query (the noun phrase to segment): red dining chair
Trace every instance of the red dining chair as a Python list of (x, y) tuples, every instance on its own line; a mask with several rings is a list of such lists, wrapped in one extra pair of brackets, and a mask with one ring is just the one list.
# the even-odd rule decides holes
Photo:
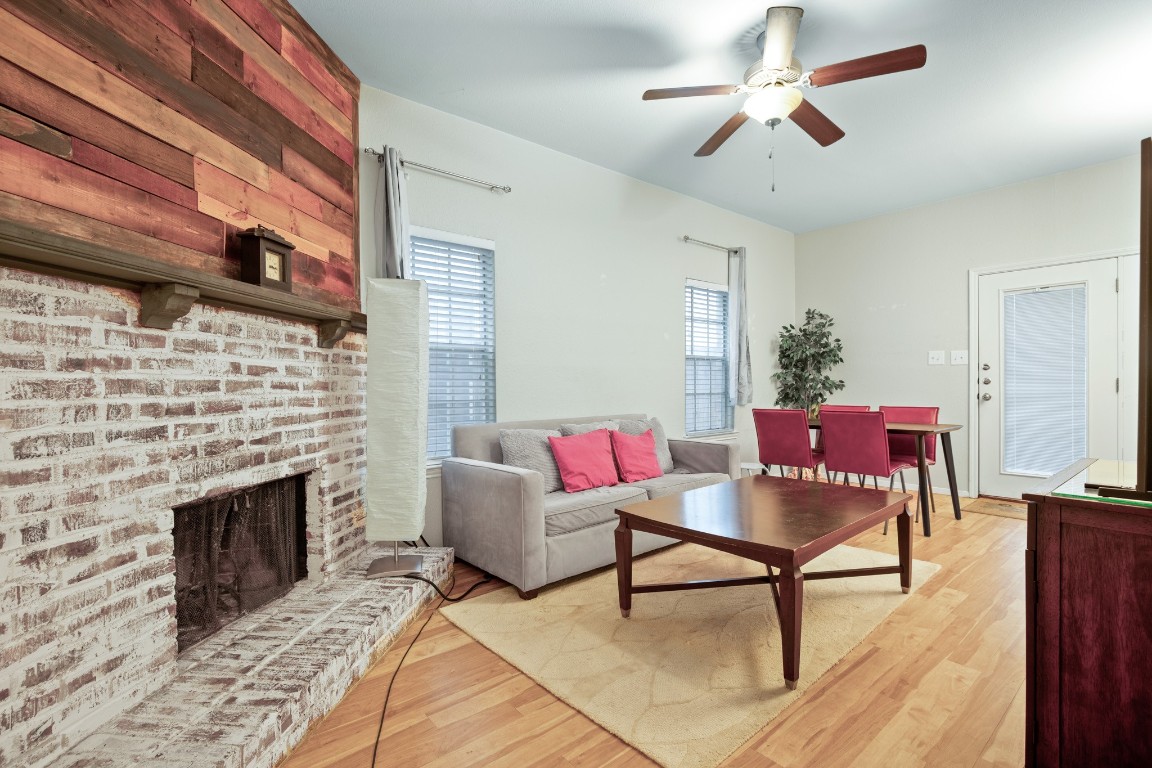
[(820, 464), (824, 461), (821, 453), (813, 452), (806, 410), (798, 409), (762, 409), (754, 408), (752, 413), (756, 431), (760, 461), (766, 474), (770, 466), (779, 464), (781, 477), (785, 475), (785, 466), (813, 470), (814, 479), (818, 479)]
[[(939, 407), (901, 406), (880, 406), (879, 410), (885, 414), (886, 423), (938, 424)], [(910, 462), (914, 467), (918, 467), (918, 459), (915, 436), (909, 435), (889, 435), (888, 439), (890, 452), (894, 458)], [(936, 455), (936, 435), (930, 435), (925, 437), (925, 455), (928, 468), (930, 513), (935, 513), (935, 504), (934, 495), (931, 491), (931, 481), (930, 468), (935, 465)], [(917, 507), (917, 520), (920, 515)]]
[[(835, 472), (845, 472), (844, 484), (848, 485), (848, 473), (873, 477), (877, 489), (879, 477), (891, 478), (896, 474), (915, 465), (891, 455), (889, 448), (885, 414), (881, 412), (825, 411), (821, 409), (820, 418), (825, 450), (825, 467), (830, 476)], [(859, 485), (864, 486), (863, 476)]]
[[(820, 412), (828, 411), (855, 412), (866, 412), (870, 410), (870, 406), (866, 405), (821, 404), (820, 408)], [(815, 449), (816, 452), (823, 452), (823, 431), (817, 433)], [(830, 482), (835, 482), (835, 477), (829, 472), (829, 478)], [(862, 484), (864, 476), (860, 474), (859, 479)]]

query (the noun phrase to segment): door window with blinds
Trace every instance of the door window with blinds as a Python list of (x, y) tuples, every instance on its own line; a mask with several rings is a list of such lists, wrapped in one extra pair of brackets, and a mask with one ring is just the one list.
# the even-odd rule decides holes
[(1007, 473), (1045, 477), (1086, 456), (1087, 414), (1087, 362), (1086, 285), (1078, 284), (1057, 287), (1004, 293), (1002, 309), (1004, 384), (1002, 470)]
[(728, 378), (729, 374), (729, 335), (728, 295), (726, 286), (690, 280), (685, 284), (685, 431), (690, 435), (729, 432), (733, 427), (733, 406), (729, 396)]
[(455, 241), (452, 235), (411, 236), (412, 277), (426, 282), (429, 305), (429, 374), (428, 459), (433, 460), (451, 455), (451, 435), (454, 424), (495, 422), (494, 253), (492, 249)]

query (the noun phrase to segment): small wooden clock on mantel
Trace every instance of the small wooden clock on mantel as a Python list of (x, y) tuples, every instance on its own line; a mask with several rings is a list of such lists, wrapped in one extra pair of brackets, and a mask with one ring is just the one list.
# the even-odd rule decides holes
[(260, 226), (237, 232), (240, 243), (241, 281), (290, 293), (292, 292), (292, 252), (296, 247), (273, 230)]

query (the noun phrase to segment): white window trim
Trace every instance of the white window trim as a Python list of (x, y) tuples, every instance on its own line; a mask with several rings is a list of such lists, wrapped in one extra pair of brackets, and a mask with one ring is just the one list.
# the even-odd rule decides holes
[(444, 241), (458, 244), (464, 246), (492, 251), (495, 260), (496, 248), (495, 241), (463, 234), (414, 225), (409, 226), (409, 235), (428, 239)]
[(685, 278), (685, 286), (720, 292), (727, 294), (730, 287), (726, 284), (717, 283), (691, 278)]

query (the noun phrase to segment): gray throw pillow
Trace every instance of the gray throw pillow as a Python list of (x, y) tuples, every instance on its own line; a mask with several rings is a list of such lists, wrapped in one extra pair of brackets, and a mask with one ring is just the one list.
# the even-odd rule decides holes
[(504, 464), (538, 472), (543, 476), (544, 493), (549, 493), (563, 489), (563, 485), (560, 473), (548, 441), (548, 437), (560, 437), (561, 433), (557, 430), (529, 429), (500, 429), (499, 436)]
[(620, 430), (620, 423), (611, 419), (606, 421), (571, 424), (560, 424), (560, 431), (563, 436), (569, 436), (588, 433), (599, 429)]
[(673, 462), (666, 434), (660, 422), (656, 417), (643, 420), (620, 420), (619, 431), (631, 435), (641, 435), (651, 428), (654, 437), (656, 456), (661, 469), (666, 474), (673, 470)]

